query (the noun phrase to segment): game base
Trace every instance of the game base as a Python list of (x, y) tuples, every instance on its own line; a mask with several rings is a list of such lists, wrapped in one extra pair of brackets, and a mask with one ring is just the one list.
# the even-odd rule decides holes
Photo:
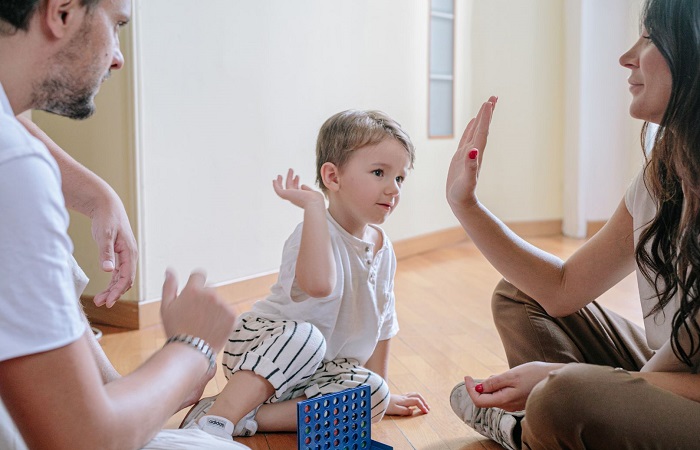
[(368, 384), (336, 393), (321, 396), (297, 403), (298, 443), (298, 450), (392, 450), (391, 446), (371, 440), (370, 389)]

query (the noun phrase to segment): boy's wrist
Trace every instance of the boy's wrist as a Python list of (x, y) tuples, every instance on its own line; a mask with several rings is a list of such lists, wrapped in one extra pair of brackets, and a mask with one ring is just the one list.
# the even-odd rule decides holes
[(325, 200), (322, 198), (318, 199), (315, 199), (308, 202), (306, 204), (303, 209), (306, 211), (308, 210), (312, 210), (323, 211), (325, 212), (326, 206)]

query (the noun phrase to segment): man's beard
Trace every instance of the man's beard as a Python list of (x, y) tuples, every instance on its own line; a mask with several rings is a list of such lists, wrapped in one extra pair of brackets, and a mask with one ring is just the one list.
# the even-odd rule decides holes
[(98, 91), (101, 84), (109, 75), (109, 71), (100, 78), (91, 80), (95, 75), (93, 61), (85, 61), (84, 55), (86, 42), (89, 42), (92, 25), (91, 17), (87, 17), (81, 28), (62, 51), (55, 55), (50, 62), (51, 68), (47, 76), (36, 85), (33, 90), (33, 108), (53, 113), (73, 119), (85, 119), (91, 116), (95, 111), (94, 98)]
[(35, 108), (67, 117), (73, 119), (85, 119), (91, 116), (95, 111), (94, 97), (97, 90), (97, 86), (86, 87), (77, 85), (76, 80), (70, 80), (65, 73), (56, 77), (44, 80), (38, 88), (34, 90), (35, 94), (34, 102)]

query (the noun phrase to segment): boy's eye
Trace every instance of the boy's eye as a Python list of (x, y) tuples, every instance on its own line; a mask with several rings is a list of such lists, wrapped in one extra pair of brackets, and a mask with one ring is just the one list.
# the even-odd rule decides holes
[(397, 183), (401, 184), (401, 182), (402, 184), (405, 178), (403, 176), (400, 176), (396, 177), (396, 179)]
[(376, 176), (382, 176), (383, 174), (383, 170), (381, 169), (377, 169), (371, 172)]

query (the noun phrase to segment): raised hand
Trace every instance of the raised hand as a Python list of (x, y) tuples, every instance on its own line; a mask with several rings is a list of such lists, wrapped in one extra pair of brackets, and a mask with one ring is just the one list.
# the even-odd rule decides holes
[(294, 174), (293, 168), (288, 170), (286, 181), (283, 186), (283, 176), (279, 174), (273, 182), (273, 187), (277, 195), (281, 198), (289, 201), (295, 205), (303, 209), (312, 204), (319, 204), (325, 209), (325, 200), (322, 194), (306, 185), (299, 183), (299, 176)]
[(448, 202), (453, 210), (473, 205), (477, 203), (475, 192), (482, 159), (487, 140), (492, 115), (497, 102), (497, 97), (491, 96), (487, 102), (483, 103), (476, 117), (469, 122), (459, 142), (458, 148), (451, 161), (446, 182), (446, 194)]

